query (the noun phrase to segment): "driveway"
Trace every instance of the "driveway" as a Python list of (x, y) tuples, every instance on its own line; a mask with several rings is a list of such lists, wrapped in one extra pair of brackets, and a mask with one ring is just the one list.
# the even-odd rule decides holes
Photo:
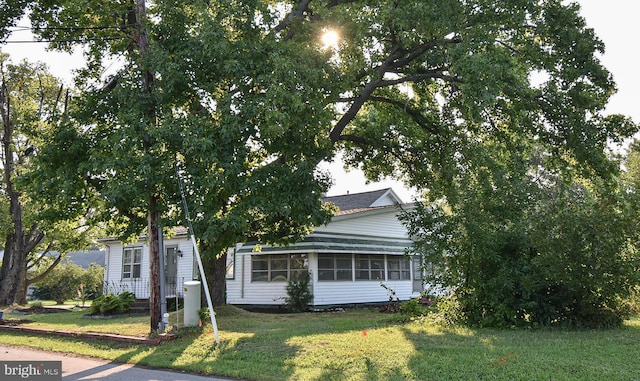
[(83, 357), (78, 357), (67, 354), (45, 352), (22, 347), (15, 347), (0, 344), (0, 364), (4, 361), (62, 361), (62, 380), (69, 381), (87, 381), (91, 380), (110, 381), (203, 381), (227, 381), (231, 379), (200, 376), (169, 371), (150, 369), (129, 364), (123, 364)]

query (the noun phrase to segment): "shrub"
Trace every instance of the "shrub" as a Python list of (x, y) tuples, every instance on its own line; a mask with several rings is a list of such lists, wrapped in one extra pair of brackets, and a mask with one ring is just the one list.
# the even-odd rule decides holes
[(399, 310), (398, 312), (406, 318), (408, 319), (421, 316), (427, 313), (427, 309), (419, 304), (419, 299), (415, 299), (410, 299), (400, 304)]
[(57, 266), (42, 280), (34, 284), (34, 290), (33, 297), (42, 300), (55, 300), (58, 304), (62, 304), (67, 300), (78, 298), (83, 301), (94, 298), (102, 294), (103, 277), (104, 268), (96, 264), (92, 264), (88, 269), (84, 269), (70, 262), (61, 264)]
[(118, 295), (115, 295), (111, 293), (99, 297), (94, 300), (90, 308), (90, 314), (97, 315), (97, 314), (106, 315), (115, 315), (127, 312), (130, 308), (135, 299), (135, 297), (133, 293), (126, 291)]
[(285, 304), (288, 308), (290, 310), (294, 312), (303, 312), (307, 309), (309, 304), (313, 300), (313, 295), (309, 288), (311, 278), (309, 272), (303, 272), (299, 277), (289, 280), (288, 284), (286, 288), (287, 296), (285, 299)]

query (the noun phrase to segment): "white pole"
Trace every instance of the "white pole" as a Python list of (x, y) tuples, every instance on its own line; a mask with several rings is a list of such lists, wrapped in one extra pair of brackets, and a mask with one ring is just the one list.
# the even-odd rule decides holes
[(199, 269), (205, 293), (207, 299), (208, 307), (212, 325), (214, 332), (214, 336), (216, 344), (220, 343), (219, 342), (219, 337), (218, 330), (212, 303), (210, 294), (204, 270), (197, 245), (195, 237), (192, 233), (191, 235), (191, 239)]

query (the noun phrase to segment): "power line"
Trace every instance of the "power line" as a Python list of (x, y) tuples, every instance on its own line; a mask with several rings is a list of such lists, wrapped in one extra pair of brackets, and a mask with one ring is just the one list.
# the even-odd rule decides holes
[(55, 40), (57, 39), (51, 40), (19, 40), (7, 41), (1, 42), (4, 44), (19, 44), (42, 43), (47, 43), (70, 42), (77, 42), (100, 41), (106, 41), (124, 39), (132, 39), (132, 36), (118, 36), (116, 37), (101, 37), (81, 39), (67, 39)]
[(128, 27), (135, 27), (137, 24), (123, 24), (119, 26), (104, 26), (82, 27), (42, 27), (20, 26), (0, 25), (0, 29), (6, 28), (13, 32), (20, 31), (35, 31), (62, 30), (80, 31), (85, 30), (95, 30), (116, 29), (120, 29)]

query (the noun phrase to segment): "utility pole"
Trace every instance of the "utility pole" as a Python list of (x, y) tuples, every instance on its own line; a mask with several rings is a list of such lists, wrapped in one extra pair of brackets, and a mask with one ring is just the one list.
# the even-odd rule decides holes
[[(151, 180), (148, 186), (149, 195), (148, 202), (148, 220), (149, 272), (149, 280), (150, 326), (151, 332), (158, 330), (162, 321), (160, 279), (160, 240), (161, 229), (159, 229), (160, 211), (160, 198)], [(141, 73), (141, 98), (149, 108), (145, 113), (146, 122), (149, 129), (156, 128), (155, 108), (151, 100), (153, 76), (147, 66), (147, 59), (150, 49), (146, 26), (144, 24), (147, 20), (145, 0), (136, 0), (136, 17), (137, 39)], [(153, 144), (149, 135), (143, 136), (145, 150), (150, 154)]]

